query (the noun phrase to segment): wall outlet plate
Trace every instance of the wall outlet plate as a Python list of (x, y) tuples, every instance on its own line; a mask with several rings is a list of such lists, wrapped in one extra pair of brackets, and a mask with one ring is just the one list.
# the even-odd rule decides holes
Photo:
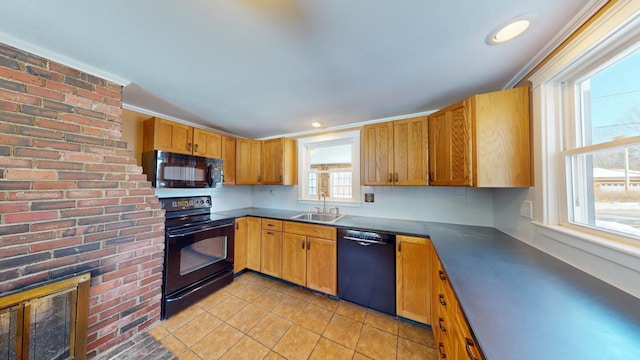
[(363, 194), (365, 195), (364, 201), (367, 203), (373, 203), (374, 201), (374, 194), (372, 193), (367, 193)]
[(521, 216), (529, 219), (533, 219), (533, 202), (529, 200), (525, 200), (521, 205), (520, 214)]

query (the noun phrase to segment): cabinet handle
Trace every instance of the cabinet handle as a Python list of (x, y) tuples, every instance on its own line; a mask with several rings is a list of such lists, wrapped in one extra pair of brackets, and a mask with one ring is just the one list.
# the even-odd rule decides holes
[(275, 235), (274, 232), (270, 231), (265, 232), (269, 235)]
[(388, 182), (391, 182), (389, 183), (393, 182), (393, 180), (392, 173), (389, 173)]
[(236, 223), (236, 230), (240, 229), (239, 228), (239, 223)]
[(439, 327), (442, 332), (446, 332), (446, 327), (444, 325), (444, 320), (443, 318), (439, 318)]
[(473, 352), (471, 348), (472, 347), (476, 346), (475, 345), (474, 341), (470, 339), (465, 337), (465, 348), (470, 360), (478, 360), (478, 358), (474, 356)]
[(402, 242), (400, 241), (398, 241), (398, 252), (401, 252), (401, 246)]
[(446, 306), (446, 302), (445, 299), (444, 294), (439, 294), (438, 299), (439, 297), (439, 301), (442, 306)]
[(433, 173), (431, 172), (429, 172), (428, 177), (429, 181), (432, 181), (433, 179)]
[(195, 152), (198, 152), (199, 150), (199, 144), (195, 144)]
[(283, 181), (283, 177), (281, 174), (279, 178), (280, 179), (280, 183), (284, 182)]
[(188, 145), (188, 151), (192, 151), (192, 143), (189, 142)]
[(304, 251), (305, 247), (305, 239), (302, 239), (302, 248)]
[(275, 225), (271, 223), (266, 224), (270, 227), (274, 227)]
[(398, 182), (399, 180), (399, 176), (397, 172), (395, 174), (395, 182)]
[(444, 359), (446, 358), (446, 354), (444, 350), (444, 344), (443, 342), (439, 342), (438, 348), (438, 352), (439, 352), (441, 358)]
[(310, 240), (307, 239), (307, 250), (310, 250)]
[(261, 183), (261, 176), (258, 176), (257, 178), (257, 182), (260, 183)]
[(446, 277), (443, 271), (444, 270), (438, 270), (439, 278), (442, 280), (446, 280)]

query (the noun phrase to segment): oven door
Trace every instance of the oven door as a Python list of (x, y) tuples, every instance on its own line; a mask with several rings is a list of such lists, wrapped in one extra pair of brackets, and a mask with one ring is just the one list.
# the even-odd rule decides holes
[(208, 279), (233, 267), (234, 231), (233, 222), (213, 223), (166, 232), (166, 259), (164, 283), (165, 287), (164, 294), (170, 294)]

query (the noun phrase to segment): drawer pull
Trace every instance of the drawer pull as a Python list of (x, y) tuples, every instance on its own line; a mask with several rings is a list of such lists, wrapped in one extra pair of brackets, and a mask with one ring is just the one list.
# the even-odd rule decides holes
[(272, 227), (276, 226), (272, 223), (268, 223), (267, 226)]
[(439, 297), (439, 301), (442, 306), (446, 306), (446, 302), (445, 299), (444, 294), (439, 294), (438, 299)]
[(446, 332), (446, 327), (444, 325), (444, 320), (443, 318), (439, 318), (439, 327), (442, 332)]
[(465, 337), (465, 348), (468, 355), (471, 360), (480, 360), (476, 357), (475, 357), (471, 348), (471, 347), (475, 347), (475, 345), (474, 341), (470, 339)]
[(442, 280), (446, 280), (446, 277), (443, 271), (444, 270), (438, 270), (439, 278)]
[(271, 231), (270, 231), (265, 232), (269, 235), (275, 235), (275, 233)]
[(439, 342), (438, 348), (438, 352), (439, 352), (441, 358), (444, 359), (446, 358), (446, 354), (444, 348), (444, 344), (443, 342)]

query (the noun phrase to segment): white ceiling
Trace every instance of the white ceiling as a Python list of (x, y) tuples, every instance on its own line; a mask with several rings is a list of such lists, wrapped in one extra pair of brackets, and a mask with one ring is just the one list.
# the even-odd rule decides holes
[[(321, 121), (327, 128), (437, 109), (475, 93), (497, 90), (513, 85), (541, 55), (598, 1), (594, 0), (438, 0), (106, 0), (0, 0), (0, 41), (123, 83), (125, 108), (157, 113), (252, 138), (258, 138), (309, 130), (311, 121)], [(491, 46), (484, 41), (492, 30), (511, 19), (529, 14), (535, 19), (530, 30), (512, 42)]]

